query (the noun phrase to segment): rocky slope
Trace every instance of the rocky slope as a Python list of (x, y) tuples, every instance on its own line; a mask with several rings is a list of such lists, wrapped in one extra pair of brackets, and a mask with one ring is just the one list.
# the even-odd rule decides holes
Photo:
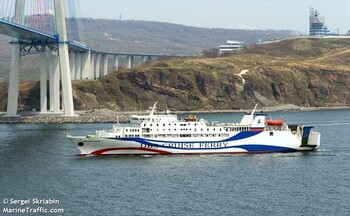
[[(247, 109), (258, 103), (262, 106), (276, 106), (286, 104), (292, 104), (297, 106), (310, 107), (350, 106), (350, 39), (298, 39), (263, 45), (253, 47), (243, 52), (229, 56), (217, 58), (191, 58), (153, 62), (151, 65), (144, 66), (112, 73), (96, 81), (73, 81), (75, 109), (83, 109), (106, 108), (119, 111), (128, 110), (144, 110), (157, 101), (164, 107), (177, 110), (208, 110)], [(38, 108), (39, 91), (38, 84), (22, 85), (21, 101), (24, 109)], [(4, 110), (4, 100), (0, 108)]]

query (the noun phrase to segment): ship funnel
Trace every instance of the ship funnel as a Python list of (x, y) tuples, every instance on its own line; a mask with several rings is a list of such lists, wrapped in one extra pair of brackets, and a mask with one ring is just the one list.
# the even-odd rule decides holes
[(251, 129), (256, 130), (261, 130), (261, 131), (265, 128), (265, 124), (266, 114), (262, 113), (259, 113), (258, 115), (257, 113), (254, 119), (252, 124), (251, 125)]

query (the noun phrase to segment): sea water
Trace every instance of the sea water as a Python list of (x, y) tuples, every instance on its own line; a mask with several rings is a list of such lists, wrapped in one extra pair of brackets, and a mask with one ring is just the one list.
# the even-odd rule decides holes
[[(88, 124), (38, 125), (24, 124), (0, 125), (0, 215), (22, 215), (20, 211), (27, 211), (28, 215), (88, 215), (350, 215), (350, 110), (332, 110), (328, 111), (281, 112), (271, 113), (273, 118), (283, 118), (288, 124), (312, 124), (321, 134), (321, 148), (315, 152), (280, 153), (248, 155), (163, 156), (125, 156), (79, 157), (77, 148), (66, 138), (67, 133), (75, 135), (92, 133), (96, 130), (111, 128), (112, 124)], [(238, 113), (222, 113), (220, 114), (195, 114), (200, 118), (222, 122), (239, 121), (243, 114)]]

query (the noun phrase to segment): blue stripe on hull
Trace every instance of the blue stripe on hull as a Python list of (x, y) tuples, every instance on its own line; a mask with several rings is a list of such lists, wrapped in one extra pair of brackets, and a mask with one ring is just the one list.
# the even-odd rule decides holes
[(227, 149), (231, 149), (236, 148), (243, 149), (249, 152), (285, 152), (296, 151), (296, 149), (285, 147), (277, 146), (265, 145), (259, 144), (261, 145), (256, 144), (248, 145), (240, 145), (230, 146), (219, 148), (179, 148), (171, 146), (164, 146), (156, 144), (152, 144), (150, 145), (155, 147), (162, 148), (179, 150), (196, 150), (211, 151)]
[(235, 146), (235, 148), (240, 148), (245, 150), (249, 152), (286, 152), (297, 151), (297, 149), (290, 148), (286, 147), (277, 146), (263, 145), (241, 145), (239, 146)]
[[(193, 150), (197, 151), (199, 150), (204, 151), (203, 154), (206, 151), (214, 151), (226, 149), (235, 149), (233, 148), (243, 149), (248, 152), (286, 152), (297, 151), (297, 149), (286, 147), (279, 146), (275, 146), (263, 144), (251, 144), (239, 145), (229, 146), (217, 148), (182, 148), (171, 146), (167, 146), (165, 145), (152, 143), (140, 138), (135, 138), (131, 139), (131, 138), (126, 141), (138, 142), (136, 143), (138, 143), (146, 145), (150, 147), (161, 148), (165, 149), (182, 150), (193, 151)], [(191, 142), (194, 143), (201, 143), (199, 142)]]
[[(237, 134), (233, 136), (223, 140), (211, 141), (199, 141), (194, 143), (211, 143), (224, 142), (235, 141), (252, 137), (260, 133), (261, 133), (261, 131), (255, 132), (257, 131), (249, 131), (245, 132), (240, 132)], [(129, 141), (133, 141), (138, 142), (144, 144), (149, 144), (150, 142), (167, 143), (171, 142), (172, 143), (193, 143), (193, 141), (173, 141), (167, 140), (169, 141), (159, 140), (150, 139), (138, 138), (131, 138), (126, 137), (122, 138), (107, 138), (109, 139), (113, 139)]]
[(161, 143), (174, 143), (178, 144), (180, 143), (184, 144), (197, 143), (201, 144), (204, 143), (220, 143), (241, 140), (257, 135), (262, 132), (253, 132), (250, 131), (246, 132), (241, 132), (233, 136), (223, 140), (211, 141), (169, 141), (149, 139), (139, 138), (110, 138), (108, 139), (113, 139), (125, 141), (129, 141), (139, 143), (151, 147), (167, 149), (192, 151), (194, 150), (196, 151), (201, 150), (204, 154), (206, 150), (212, 152), (219, 151), (225, 149), (243, 149), (249, 153), (260, 152), (286, 152), (297, 151), (297, 149), (279, 146), (275, 146), (264, 144), (249, 144), (229, 146), (213, 148), (184, 148), (165, 145)]

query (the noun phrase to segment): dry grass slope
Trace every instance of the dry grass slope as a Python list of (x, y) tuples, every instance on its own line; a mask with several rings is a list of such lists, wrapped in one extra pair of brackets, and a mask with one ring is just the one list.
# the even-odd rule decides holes
[[(306, 107), (350, 106), (350, 69), (349, 65), (350, 53), (350, 39), (298, 39), (269, 44), (257, 45), (240, 53), (218, 58), (189, 58), (160, 61), (128, 70), (124, 70), (112, 73), (96, 81), (73, 81), (75, 109), (83, 109), (106, 108), (119, 111), (145, 110), (156, 101), (159, 101), (161, 106), (177, 110), (213, 110), (244, 109), (251, 108), (256, 102), (263, 106), (275, 106), (289, 104)], [(38, 92), (37, 84), (30, 92), (27, 99), (21, 97), (26, 104), (22, 107), (38, 109), (38, 100), (32, 101), (32, 96)]]

